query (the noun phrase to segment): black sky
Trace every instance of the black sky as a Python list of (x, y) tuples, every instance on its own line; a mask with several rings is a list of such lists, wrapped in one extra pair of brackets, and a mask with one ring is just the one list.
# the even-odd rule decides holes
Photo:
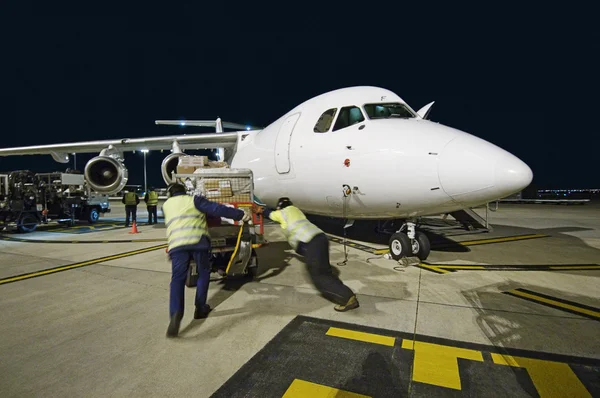
[[(288, 21), (300, 4), (292, 3), (277, 10), (237, 10), (235, 20), (228, 14), (235, 6), (222, 6), (218, 9), (186, 6), (171, 8), (144, 5), (142, 9), (99, 10), (95, 8), (74, 10), (38, 9), (16, 10), (2, 14), (1, 147), (181, 133), (181, 129), (154, 126), (154, 119), (213, 119), (219, 116), (224, 120), (266, 126), (299, 103), (329, 90), (356, 85), (376, 85), (395, 91), (415, 109), (436, 100), (430, 119), (468, 132), (500, 146), (524, 160), (534, 170), (534, 183), (540, 187), (586, 188), (600, 186), (598, 159), (598, 116), (600, 33), (593, 17), (594, 10), (577, 10), (499, 7), (486, 9), (419, 10), (376, 8), (365, 4), (346, 13), (320, 8)], [(38, 171), (60, 170), (65, 167), (44, 156), (0, 159), (0, 171), (26, 168)], [(126, 154), (131, 183), (143, 183), (141, 154)], [(148, 156), (149, 182), (162, 185), (159, 166), (165, 154), (154, 152)], [(92, 156), (78, 155), (79, 169)], [(333, 27), (333, 22), (345, 22), (344, 30)]]

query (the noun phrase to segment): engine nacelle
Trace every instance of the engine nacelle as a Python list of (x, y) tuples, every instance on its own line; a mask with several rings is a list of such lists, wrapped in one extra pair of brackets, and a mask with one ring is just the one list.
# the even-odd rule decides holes
[(176, 171), (178, 163), (178, 158), (185, 155), (185, 153), (179, 152), (175, 152), (167, 156), (163, 161), (161, 166), (161, 170), (163, 179), (167, 185), (171, 184), (171, 183), (175, 182), (172, 177), (172, 172)]
[(128, 171), (121, 161), (110, 156), (101, 155), (91, 159), (86, 165), (84, 172), (85, 178), (90, 187), (96, 192), (110, 195), (118, 192), (122, 190), (128, 181)]

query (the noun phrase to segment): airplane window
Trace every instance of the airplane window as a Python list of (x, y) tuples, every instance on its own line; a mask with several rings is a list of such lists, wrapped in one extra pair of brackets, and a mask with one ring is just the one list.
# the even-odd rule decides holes
[(415, 118), (416, 116), (406, 105), (399, 103), (381, 103), (377, 104), (365, 104), (364, 108), (367, 114), (370, 119), (397, 118)]
[(314, 132), (319, 133), (323, 133), (329, 131), (337, 110), (337, 108), (333, 108), (326, 111), (321, 115), (316, 124), (314, 128)]
[(333, 131), (339, 130), (361, 122), (365, 120), (365, 119), (359, 107), (354, 106), (342, 108), (334, 126)]

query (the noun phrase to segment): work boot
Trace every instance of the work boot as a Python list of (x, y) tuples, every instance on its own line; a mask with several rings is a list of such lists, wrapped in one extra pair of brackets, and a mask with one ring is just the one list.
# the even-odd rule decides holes
[(168, 327), (167, 333), (167, 337), (177, 337), (179, 332), (180, 325), (183, 315), (182, 313), (178, 312), (176, 312), (171, 318), (170, 323)]
[(359, 304), (357, 298), (353, 295), (348, 301), (346, 304), (342, 305), (336, 305), (333, 309), (339, 312), (343, 312), (351, 310), (359, 307)]
[(208, 304), (203, 305), (205, 306), (200, 307), (196, 307), (194, 315), (194, 319), (202, 319), (207, 317), (209, 313), (212, 309), (211, 308)]

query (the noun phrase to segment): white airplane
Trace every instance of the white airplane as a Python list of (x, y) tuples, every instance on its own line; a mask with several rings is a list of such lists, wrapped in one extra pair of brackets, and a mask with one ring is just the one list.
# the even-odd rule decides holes
[[(396, 94), (383, 88), (362, 86), (339, 89), (317, 96), (299, 105), (263, 129), (246, 130), (245, 126), (221, 121), (155, 121), (156, 125), (215, 126), (217, 131), (211, 133), (97, 141), (0, 149), (0, 156), (50, 154), (57, 162), (69, 162), (69, 153), (101, 152), (86, 164), (84, 174), (91, 187), (101, 193), (116, 193), (124, 187), (128, 178), (122, 155), (123, 151), (172, 149), (162, 164), (162, 175), (166, 183), (172, 183), (171, 174), (185, 149), (220, 148), (231, 168), (250, 168), (254, 173), (256, 195), (269, 206), (274, 206), (280, 197), (287, 196), (305, 213), (354, 220), (402, 220), (402, 227), (389, 239), (393, 258), (417, 255), (424, 260), (429, 253), (429, 242), (426, 236), (415, 229), (419, 217), (444, 214), (485, 204), (520, 191), (529, 185), (533, 177), (531, 169), (514, 155), (488, 142), (462, 131), (426, 120), (433, 102), (416, 112)], [(224, 127), (240, 130), (232, 132), (223, 132)]]

